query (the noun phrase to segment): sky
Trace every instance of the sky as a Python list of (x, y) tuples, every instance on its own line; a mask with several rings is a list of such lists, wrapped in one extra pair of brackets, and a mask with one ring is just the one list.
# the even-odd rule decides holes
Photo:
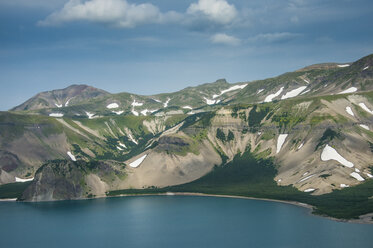
[(367, 0), (164, 0), (0, 0), (0, 110), (8, 110), (42, 91), (64, 88), (72, 84), (87, 84), (113, 93), (126, 92), (146, 95), (176, 91), (187, 87), (215, 81), (222, 78), (232, 83), (268, 78), (312, 64), (327, 62), (350, 62), (373, 53), (373, 1)]

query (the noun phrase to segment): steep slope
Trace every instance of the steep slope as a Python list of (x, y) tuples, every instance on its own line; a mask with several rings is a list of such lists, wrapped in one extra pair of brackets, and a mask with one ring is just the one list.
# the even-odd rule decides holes
[(12, 111), (17, 111), (36, 110), (50, 108), (59, 108), (66, 107), (80, 103), (95, 98), (103, 97), (104, 96), (109, 95), (109, 93), (105, 91), (89, 86), (85, 85), (72, 85), (64, 89), (49, 91), (40, 93), (28, 100), (24, 103), (12, 109)]

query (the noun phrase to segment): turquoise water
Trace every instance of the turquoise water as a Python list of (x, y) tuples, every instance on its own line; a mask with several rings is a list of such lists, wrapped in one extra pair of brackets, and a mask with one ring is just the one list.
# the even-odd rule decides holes
[(373, 247), (373, 225), (367, 225), (337, 222), (328, 219), (310, 215), (308, 209), (281, 203), (241, 199), (191, 196), (144, 196), (142, 197), (133, 197), (41, 203), (30, 203), (0, 202), (0, 247), (5, 248), (18, 247), (37, 248), (52, 247), (85, 247), (186, 247), (190, 248), (201, 247), (259, 247), (310, 247), (314, 248), (327, 247)]

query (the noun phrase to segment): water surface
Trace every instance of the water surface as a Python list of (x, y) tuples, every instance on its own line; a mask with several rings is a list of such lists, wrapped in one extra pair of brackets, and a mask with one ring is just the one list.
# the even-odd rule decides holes
[(0, 247), (36, 247), (40, 248), (63, 247), (162, 247), (186, 247), (190, 248), (201, 247), (277, 247), (319, 247), (373, 247), (373, 225), (368, 225), (338, 222), (309, 214), (309, 210), (296, 206), (282, 203), (241, 199), (193, 196), (143, 196), (141, 197), (130, 197), (58, 202), (36, 203), (0, 202)]

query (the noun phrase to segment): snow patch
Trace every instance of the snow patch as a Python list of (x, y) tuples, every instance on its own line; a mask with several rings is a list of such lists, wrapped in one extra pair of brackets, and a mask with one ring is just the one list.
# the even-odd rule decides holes
[(181, 107), (184, 109), (188, 109), (193, 110), (193, 108), (189, 106), (185, 106)]
[(119, 107), (120, 106), (116, 103), (112, 103), (106, 106), (108, 109), (115, 109)]
[(361, 177), (361, 175), (355, 172), (353, 172), (349, 175), (351, 176), (358, 180), (359, 181), (365, 181), (365, 179)]
[(147, 156), (147, 154), (144, 155), (128, 165), (132, 167), (132, 168), (136, 168), (144, 161)]
[(354, 167), (354, 164), (351, 162), (342, 157), (335, 149), (328, 145), (326, 145), (321, 154), (321, 160), (324, 161), (335, 160), (342, 164), (343, 165), (350, 168)]
[(279, 153), (288, 135), (289, 134), (280, 134), (277, 141), (277, 148), (276, 153)]
[(67, 153), (68, 157), (69, 156), (72, 161), (77, 161), (74, 155), (69, 151)]
[(368, 69), (370, 67), (368, 66), (367, 66), (363, 68), (363, 71)]
[(114, 113), (118, 115), (120, 115), (125, 112), (123, 111), (111, 111)]
[(148, 109), (144, 109), (146, 110), (142, 110), (140, 113), (145, 116), (147, 115), (147, 112), (149, 112)]
[(303, 147), (304, 143), (302, 143), (298, 146), (297, 150), (299, 150)]
[(69, 104), (71, 99), (73, 98), (71, 98), (67, 100), (65, 104), (65, 107), (68, 107)]
[(372, 176), (370, 173), (365, 173), (369, 178), (373, 178), (373, 174)]
[(152, 98), (154, 99), (151, 99), (159, 103), (162, 103), (160, 100)]
[(279, 89), (276, 93), (268, 95), (265, 99), (264, 102), (272, 102), (273, 99), (281, 94), (284, 88), (285, 87), (281, 87), (280, 90)]
[(166, 102), (162, 105), (164, 105), (164, 108), (168, 107), (168, 103), (169, 103), (171, 99), (169, 97)]
[(346, 188), (350, 186), (346, 184), (345, 184), (340, 184), (341, 189), (342, 188)]
[(138, 143), (133, 137), (130, 132), (129, 134), (128, 132), (128, 135), (131, 141), (137, 145), (138, 145)]
[(315, 177), (314, 173), (313, 175), (308, 176), (304, 178), (297, 182), (300, 183), (309, 179), (313, 177), (314, 175)]
[(355, 168), (355, 172), (361, 173), (359, 172), (361, 171), (357, 168)]
[(310, 89), (307, 90), (302, 92), (300, 95), (303, 95), (311, 91), (310, 90)]
[(344, 64), (340, 65), (336, 65), (341, 68), (347, 67), (351, 66), (348, 64)]
[(337, 94), (343, 94), (356, 92), (358, 89), (355, 87), (351, 87), (347, 89)]
[(119, 142), (119, 146), (126, 148), (128, 147), (124, 146), (126, 145)]
[(304, 82), (306, 82), (308, 84), (311, 82), (307, 80), (303, 78), (302, 78)]
[(48, 115), (51, 117), (55, 117), (59, 118), (64, 116), (64, 114), (60, 113), (52, 113)]
[(311, 188), (307, 189), (303, 191), (306, 192), (306, 193), (315, 191), (315, 189)]
[(259, 89), (257, 93), (258, 94), (259, 94), (265, 90), (263, 89)]
[(307, 86), (302, 86), (298, 88), (290, 91), (286, 93), (286, 94), (281, 97), (282, 100), (298, 96), (299, 94), (307, 88)]
[(121, 151), (123, 151), (123, 149), (121, 147), (117, 146), (116, 147), (117, 149)]
[(206, 104), (211, 105), (213, 105), (217, 103), (217, 101), (216, 100), (212, 100), (208, 99), (205, 97), (204, 98), (206, 102)]
[(34, 177), (33, 177), (29, 179), (24, 179), (16, 177), (15, 176), (15, 181), (18, 182), (27, 182), (35, 180), (34, 179)]
[(139, 116), (139, 113), (137, 111), (133, 110), (131, 111), (135, 116)]
[(367, 112), (371, 114), (373, 114), (373, 111), (368, 108), (365, 104), (366, 103), (359, 103), (359, 106)]
[(367, 125), (361, 124), (359, 126), (369, 131), (370, 129)]
[(59, 108), (63, 108), (61, 107), (64, 105), (60, 104), (55, 103), (55, 106)]
[(92, 118), (96, 115), (94, 114), (89, 112), (85, 112), (89, 119), (94, 119)]
[(143, 106), (143, 103), (139, 102), (136, 102), (136, 100), (134, 100), (131, 105), (135, 107), (138, 106)]
[(217, 95), (213, 95), (213, 99), (214, 99), (226, 93), (231, 91), (240, 90), (246, 87), (248, 85), (246, 84), (242, 85), (236, 85), (229, 88), (225, 90), (221, 91), (221, 93)]
[(346, 112), (352, 116), (354, 116), (354, 114), (351, 108), (352, 107), (347, 106), (346, 108)]

